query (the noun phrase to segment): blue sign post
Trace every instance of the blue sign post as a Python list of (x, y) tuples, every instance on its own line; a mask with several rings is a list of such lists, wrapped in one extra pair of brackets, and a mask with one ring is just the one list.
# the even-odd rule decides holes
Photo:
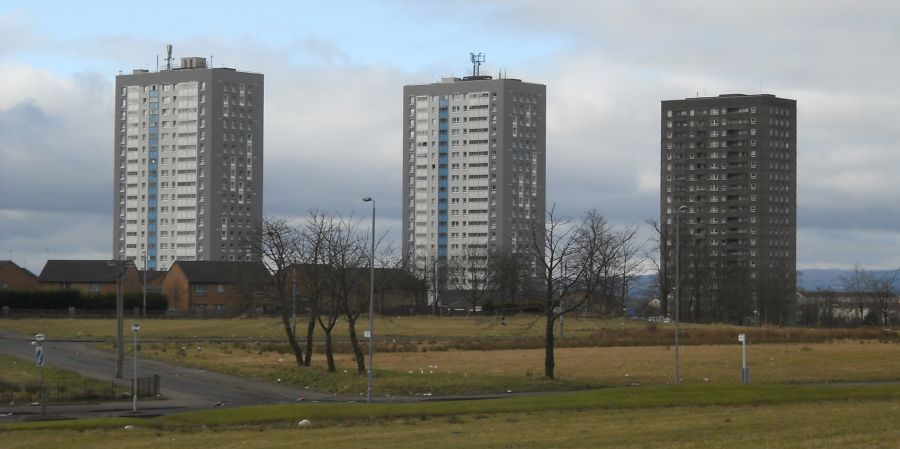
[(35, 363), (40, 369), (40, 379), (41, 397), (40, 401), (41, 405), (41, 410), (42, 418), (46, 416), (45, 380), (44, 375), (44, 353), (42, 344), (45, 339), (45, 334), (35, 334), (35, 341), (31, 344), (35, 345)]

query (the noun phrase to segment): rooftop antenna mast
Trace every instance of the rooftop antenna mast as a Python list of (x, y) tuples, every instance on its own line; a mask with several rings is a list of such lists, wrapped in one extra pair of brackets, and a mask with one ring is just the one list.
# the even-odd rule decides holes
[(473, 76), (475, 77), (480, 76), (480, 65), (485, 61), (485, 57), (483, 53), (474, 54), (470, 52), (470, 59), (473, 65)]
[(172, 44), (167, 44), (166, 47), (167, 56), (166, 59), (166, 70), (172, 70), (172, 59), (173, 61), (172, 52), (173, 48)]

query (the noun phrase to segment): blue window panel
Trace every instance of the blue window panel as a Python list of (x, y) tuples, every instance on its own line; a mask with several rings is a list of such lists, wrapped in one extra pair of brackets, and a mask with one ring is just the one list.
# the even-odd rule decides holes
[(155, 220), (156, 218), (156, 213), (154, 212), (149, 212), (148, 215), (148, 219)]
[(155, 195), (157, 194), (157, 190), (156, 186), (152, 186), (148, 189), (148, 193), (151, 195)]
[(148, 248), (147, 254), (151, 257), (155, 257), (157, 252), (156, 248), (154, 247), (150, 247), (152, 248)]
[(148, 207), (157, 207), (157, 200), (152, 198), (148, 200)]
[(149, 96), (152, 98), (158, 98), (159, 96), (159, 91), (157, 90), (152, 90), (149, 92), (150, 94)]
[(154, 139), (150, 139), (149, 144), (152, 146), (157, 146), (158, 144), (158, 140)]
[(156, 237), (148, 237), (148, 243), (151, 244), (156, 244), (157, 240)]
[(149, 224), (148, 227), (148, 231), (152, 232), (156, 232), (157, 228), (155, 224)]
[(448, 107), (449, 103), (449, 99), (445, 98), (441, 98), (443, 99), (439, 99), (439, 107), (444, 107), (444, 108)]

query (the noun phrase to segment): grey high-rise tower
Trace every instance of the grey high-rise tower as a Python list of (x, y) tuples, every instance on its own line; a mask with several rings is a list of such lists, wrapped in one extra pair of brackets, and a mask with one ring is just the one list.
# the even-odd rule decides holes
[(762, 322), (780, 324), (786, 319), (786, 306), (793, 299), (796, 280), (796, 206), (797, 166), (796, 101), (768, 95), (727, 94), (718, 96), (663, 101), (661, 107), (661, 192), (660, 201), (662, 264), (665, 274), (664, 296), (674, 297), (676, 263), (680, 263), (680, 299), (682, 319), (699, 321)]
[[(543, 233), (546, 189), (545, 159), (546, 125), (546, 86), (520, 80), (480, 75), (476, 72), (464, 78), (445, 78), (439, 83), (405, 86), (403, 93), (403, 196), (402, 237), (403, 253), (420, 268), (433, 264), (437, 278), (447, 279), (446, 271), (455, 261), (487, 258), (502, 254), (526, 253), (530, 249), (529, 244), (534, 228)], [(459, 274), (458, 288), (466, 289), (465, 274)]]
[(117, 259), (132, 259), (140, 269), (166, 270), (177, 260), (256, 260), (258, 256), (247, 242), (262, 219), (264, 82), (262, 74), (241, 72), (228, 68), (208, 68), (204, 58), (182, 58), (180, 67), (172, 67), (170, 54), (165, 69), (158, 71), (134, 70), (132, 74), (116, 76), (114, 146), (114, 223), (113, 256)]

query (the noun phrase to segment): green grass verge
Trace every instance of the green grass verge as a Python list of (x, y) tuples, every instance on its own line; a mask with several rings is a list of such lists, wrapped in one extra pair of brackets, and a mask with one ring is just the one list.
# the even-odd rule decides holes
[[(326, 423), (343, 424), (362, 421), (410, 418), (431, 418), (464, 415), (487, 415), (538, 412), (568, 412), (603, 409), (622, 410), (680, 407), (770, 405), (834, 401), (867, 401), (900, 400), (900, 384), (876, 385), (816, 385), (683, 386), (679, 387), (665, 386), (614, 388), (581, 392), (496, 399), (434, 402), (364, 404), (360, 403), (332, 403), (296, 404), (227, 408), (185, 413), (139, 420), (141, 427), (164, 430), (189, 430), (193, 428), (225, 428), (250, 425), (282, 425), (302, 419), (310, 419), (321, 425)], [(79, 430), (111, 428), (137, 423), (133, 418), (104, 418), (68, 421), (15, 423), (0, 425), (1, 431), (24, 430)]]
[[(48, 403), (62, 403), (96, 401), (101, 399), (108, 400), (121, 397), (129, 388), (117, 385), (109, 381), (103, 381), (87, 378), (73, 372), (50, 366), (44, 366), (45, 382), (45, 394)], [(4, 355), (0, 355), (0, 399), (5, 403), (26, 403), (40, 400), (40, 369), (32, 361)]]

